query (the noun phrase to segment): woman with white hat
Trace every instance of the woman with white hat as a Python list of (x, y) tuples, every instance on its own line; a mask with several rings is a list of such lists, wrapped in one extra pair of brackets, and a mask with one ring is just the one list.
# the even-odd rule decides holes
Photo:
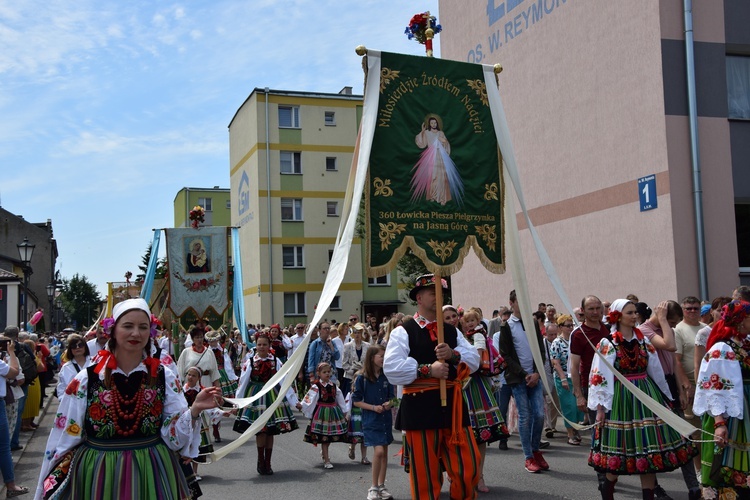
[(188, 408), (179, 379), (151, 355), (152, 317), (146, 301), (140, 298), (126, 300), (114, 306), (112, 318), (107, 318), (103, 325), (112, 332), (105, 351), (99, 354), (95, 364), (80, 372), (65, 389), (46, 448), (36, 494), (36, 499), (56, 497), (83, 499), (116, 498), (158, 498), (168, 500), (190, 498), (190, 492), (176, 452), (183, 456), (193, 457), (197, 455), (200, 438), (200, 411), (216, 407), (220, 403), (221, 393), (218, 388), (206, 388), (198, 395), (192, 407)]

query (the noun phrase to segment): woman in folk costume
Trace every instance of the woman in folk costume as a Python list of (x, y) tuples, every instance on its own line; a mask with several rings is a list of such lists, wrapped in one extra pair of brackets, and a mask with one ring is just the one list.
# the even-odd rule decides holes
[[(602, 361), (600, 355), (595, 355), (589, 378), (588, 408), (597, 411), (597, 427), (588, 463), (598, 471), (607, 474), (601, 489), (602, 499), (612, 499), (615, 484), (619, 475), (639, 474), (641, 478), (642, 495), (644, 499), (654, 499), (655, 473), (672, 471), (692, 461), (692, 457), (697, 454), (698, 449), (655, 415), (628, 390)], [(647, 338), (636, 328), (637, 316), (635, 304), (627, 299), (616, 299), (611, 305), (608, 317), (611, 328), (611, 337), (602, 339), (597, 347), (597, 351), (632, 383), (657, 402), (667, 407), (667, 402), (672, 399), (662, 368), (655, 349)]]
[[(487, 342), (486, 331), (481, 320), (481, 316), (477, 310), (472, 308), (464, 314), (462, 321), (466, 339), (478, 350), (480, 357), (489, 363), (480, 364), (480, 368), (471, 375), (469, 380), (463, 389), (464, 397), (466, 402), (472, 429), (477, 443), (480, 455), (479, 471), (480, 477), (477, 490), (483, 493), (490, 492), (483, 478), (483, 468), (487, 444), (503, 439), (507, 439), (509, 432), (500, 412), (493, 390), (492, 376), (500, 375), (503, 361), (497, 353), (494, 357), (489, 351), (491, 342)], [(444, 306), (444, 315), (446, 310)]]
[[(256, 442), (258, 454), (257, 470), (260, 475), (272, 475), (271, 458), (275, 435), (287, 433), (299, 428), (290, 406), (300, 407), (295, 391), (290, 387), (280, 404), (263, 427), (256, 436)], [(276, 356), (270, 353), (270, 337), (264, 333), (257, 333), (256, 338), (256, 354), (245, 363), (240, 379), (240, 383), (237, 393), (240, 398), (249, 398), (260, 392), (268, 381), (281, 369), (282, 363)], [(258, 419), (265, 410), (279, 398), (279, 384), (242, 410), (235, 421), (233, 429), (237, 432), (243, 433)]]
[(701, 481), (704, 486), (703, 497), (707, 499), (720, 498), (750, 498), (750, 450), (747, 445), (750, 440), (750, 344), (748, 337), (750, 333), (750, 303), (736, 299), (723, 307), (721, 318), (713, 326), (706, 345), (707, 351), (703, 358), (696, 381), (696, 391), (693, 409), (694, 415), (703, 415), (703, 428), (706, 434), (714, 434), (713, 442), (703, 443), (701, 457), (702, 468)]
[(199, 326), (193, 326), (190, 330), (190, 337), (193, 341), (190, 347), (186, 347), (180, 354), (177, 364), (177, 372), (181, 380), (184, 380), (186, 376), (186, 370), (191, 366), (196, 366), (201, 370), (202, 374), (200, 383), (205, 387), (216, 387), (220, 389), (220, 376), (215, 357), (212, 352), (205, 344), (204, 338), (205, 330)]
[[(228, 354), (220, 342), (222, 338), (220, 331), (214, 330), (206, 333), (205, 338), (216, 360), (219, 376), (219, 383), (224, 397), (230, 398), (234, 398), (238, 384), (238, 378), (231, 366), (231, 360)], [(220, 425), (220, 421), (213, 423), (213, 435), (216, 442), (221, 444), (221, 439), (219, 431)]]
[(191, 495), (177, 455), (192, 457), (197, 455), (200, 436), (199, 412), (215, 407), (222, 394), (218, 388), (206, 388), (197, 396), (192, 408), (188, 408), (179, 379), (156, 359), (150, 356), (151, 314), (144, 299), (129, 299), (115, 305), (107, 349), (97, 364), (81, 371), (67, 387), (61, 399), (44, 455), (36, 498), (113, 499), (190, 499)]
[(437, 115), (428, 114), (421, 126), (421, 131), (415, 136), (415, 142), (419, 148), (424, 149), (418, 161), (412, 170), (414, 173), (411, 181), (412, 201), (416, 201), (423, 197), (428, 201), (434, 201), (443, 206), (452, 199), (461, 207), (464, 190), (462, 180), (456, 166), (450, 156), (450, 145), (443, 131), (441, 120)]

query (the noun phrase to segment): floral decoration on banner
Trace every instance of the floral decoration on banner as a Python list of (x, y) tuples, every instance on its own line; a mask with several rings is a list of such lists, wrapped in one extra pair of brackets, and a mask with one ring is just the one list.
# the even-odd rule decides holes
[(709, 377), (705, 377), (700, 381), (700, 385), (703, 389), (728, 390), (732, 390), (735, 386), (734, 382), (728, 379), (721, 377), (716, 373), (712, 373)]
[(397, 235), (406, 230), (406, 225), (393, 222), (388, 222), (387, 224), (379, 223), (380, 229), (379, 234), (379, 238), (381, 242), (381, 250), (384, 250), (388, 248)]
[(373, 180), (373, 185), (375, 189), (374, 196), (379, 196), (388, 197), (393, 195), (392, 189), (390, 188), (391, 180), (387, 179), (383, 180), (376, 176)]
[(427, 243), (433, 250), (434, 254), (444, 262), (447, 258), (451, 256), (455, 247), (457, 246), (457, 242), (452, 240), (448, 242), (439, 242), (435, 240), (431, 240)]
[(416, 40), (419, 44), (424, 44), (428, 41), (426, 31), (428, 28), (432, 28), (435, 35), (442, 31), (442, 27), (439, 23), (438, 25), (436, 17), (429, 14), (429, 12), (424, 12), (426, 13), (414, 14), (404, 32), (407, 36), (409, 40)]
[(203, 223), (205, 220), (205, 210), (202, 206), (196, 205), (189, 213), (189, 219), (193, 228), (198, 228), (199, 224)]
[(381, 94), (385, 89), (391, 82), (399, 77), (400, 70), (392, 70), (385, 67), (381, 69), (380, 90)]
[(474, 80), (468, 79), (466, 81), (470, 88), (472, 88), (480, 98), (484, 106), (489, 106), (488, 96), (485, 82), (478, 79)]
[(187, 278), (183, 278), (179, 272), (175, 272), (174, 275), (187, 290), (191, 292), (198, 292), (207, 290), (219, 284), (223, 276), (223, 271), (211, 277), (207, 278), (193, 279)]
[(490, 184), (485, 184), (485, 189), (486, 191), (484, 195), (484, 199), (489, 201), (490, 200), (498, 200), (498, 184), (494, 182)]
[(621, 311), (613, 310), (612, 310), (607, 314), (608, 321), (610, 325), (614, 325), (619, 321), (622, 316), (622, 315)]
[(481, 235), (483, 240), (487, 246), (490, 250), (494, 251), (496, 247), (497, 235), (495, 230), (496, 226), (494, 225), (484, 224), (475, 226), (478, 235)]

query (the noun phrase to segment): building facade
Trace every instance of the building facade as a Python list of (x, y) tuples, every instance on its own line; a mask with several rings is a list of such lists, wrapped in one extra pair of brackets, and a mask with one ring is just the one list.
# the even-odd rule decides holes
[[(686, 14), (683, 0), (662, 0), (658, 2), (597, 2), (593, 0), (489, 0), (467, 3), (440, 1), (442, 56), (449, 59), (504, 66), (498, 80), (519, 166), (524, 195), (532, 219), (574, 306), (586, 293), (610, 300), (633, 293), (648, 304), (693, 295), (706, 299), (731, 294), (733, 288), (750, 278), (750, 72), (750, 4), (739, 0), (693, 1), (693, 9)], [(474, 257), (453, 278), (455, 300), (490, 310), (506, 302), (513, 283), (510, 273), (498, 276), (488, 274)], [(532, 303), (559, 301), (538, 259), (528, 230), (518, 217)], [(690, 86), (695, 87), (696, 142), (691, 142)], [(692, 20), (694, 44), (686, 44), (685, 33)], [(694, 80), (689, 76), (689, 54), (694, 54)]]
[(200, 206), (205, 209), (203, 226), (231, 226), (231, 217), (230, 190), (226, 188), (221, 188), (217, 185), (212, 188), (206, 188), (184, 187), (176, 193), (173, 204), (174, 214), (174, 227), (190, 227), (189, 213), (196, 206)]
[[(314, 315), (326, 277), (336, 238), (362, 109), (362, 96), (352, 94), (348, 86), (337, 94), (271, 90), (256, 88), (239, 108), (229, 125), (230, 153), (231, 224), (240, 228), (245, 307), (247, 322), (270, 324), (276, 322), (284, 324), (309, 321)], [(359, 237), (354, 239), (343, 283), (324, 318), (344, 322), (350, 313), (389, 312), (399, 304), (396, 275), (373, 280), (364, 279), (362, 253)]]
[[(30, 318), (40, 306), (44, 311), (44, 331), (51, 331), (54, 322), (50, 311), (54, 309), (48, 298), (47, 287), (56, 281), (55, 269), (58, 252), (56, 241), (53, 236), (52, 223), (51, 219), (41, 223), (32, 223), (25, 220), (22, 216), (14, 214), (0, 207), (0, 246), (0, 270), (4, 270), (0, 275), (0, 330), (9, 325), (19, 326), (25, 322), (23, 314), (24, 301), (28, 301), (25, 307)], [(34, 248), (30, 264), (27, 268), (21, 261), (17, 245), (26, 239)], [(25, 274), (28, 278), (28, 290), (24, 285)]]

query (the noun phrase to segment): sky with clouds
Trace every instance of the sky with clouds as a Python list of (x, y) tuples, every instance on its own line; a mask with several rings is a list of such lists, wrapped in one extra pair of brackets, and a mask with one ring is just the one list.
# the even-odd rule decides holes
[(154, 229), (173, 226), (173, 198), (182, 187), (229, 187), (228, 123), (254, 87), (334, 93), (348, 85), (361, 95), (363, 79), (360, 57), (353, 52), (356, 45), (409, 54), (424, 54), (424, 48), (402, 34), (413, 13), (428, 10), (439, 17), (437, 1), (362, 0), (355, 2), (328, 0), (198, 0), (187, 2), (143, 1), (38, 0), (0, 3), (0, 206), (34, 223), (51, 219), (59, 251), (58, 268), (63, 276), (86, 275), (103, 295), (108, 281), (120, 281), (127, 270), (136, 274)]

